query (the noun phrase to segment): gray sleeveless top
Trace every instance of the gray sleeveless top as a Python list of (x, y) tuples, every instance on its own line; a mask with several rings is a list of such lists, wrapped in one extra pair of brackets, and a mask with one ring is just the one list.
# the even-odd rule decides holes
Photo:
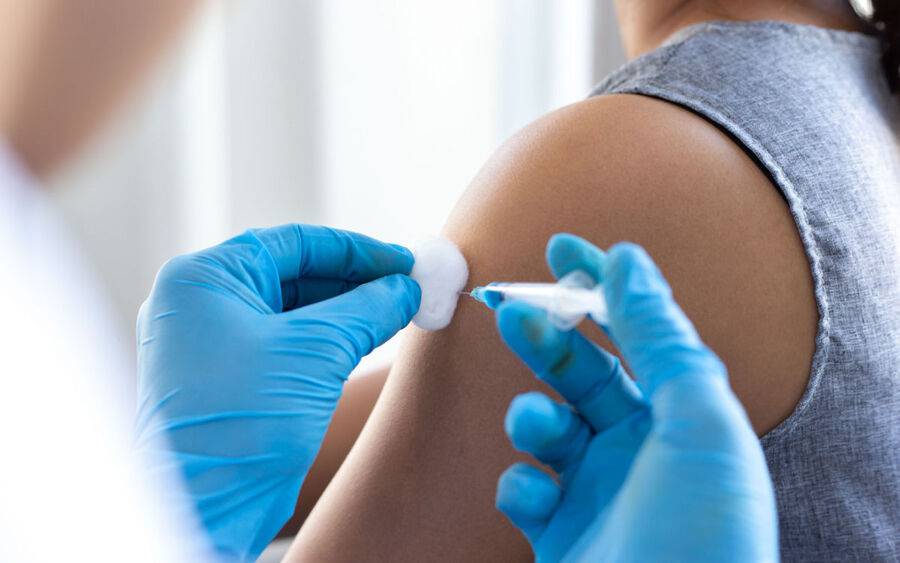
[(694, 112), (728, 133), (762, 168), (787, 201), (805, 247), (815, 285), (815, 295), (820, 317), (812, 368), (807, 389), (792, 415), (762, 439), (777, 494), (783, 559), (790, 561), (900, 561), (900, 96), (891, 97), (880, 64), (878, 39), (861, 34), (776, 22), (710, 22), (687, 28), (657, 50), (625, 65), (600, 84), (593, 94), (634, 93), (666, 100)]

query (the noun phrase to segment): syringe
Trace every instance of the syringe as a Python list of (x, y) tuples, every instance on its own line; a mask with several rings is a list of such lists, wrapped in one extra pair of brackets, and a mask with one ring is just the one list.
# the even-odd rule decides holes
[(579, 270), (574, 271), (560, 279), (557, 283), (492, 283), (486, 286), (477, 287), (466, 294), (495, 310), (502, 302), (512, 300), (522, 301), (546, 311), (549, 319), (559, 330), (569, 330), (575, 327), (589, 314), (599, 324), (608, 324), (608, 311), (601, 284), (596, 284), (588, 273)]

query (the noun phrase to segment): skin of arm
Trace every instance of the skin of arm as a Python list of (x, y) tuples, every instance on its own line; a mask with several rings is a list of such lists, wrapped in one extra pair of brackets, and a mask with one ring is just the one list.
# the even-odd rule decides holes
[[(702, 337), (727, 364), (735, 391), (746, 408), (758, 434), (773, 428), (791, 412), (805, 389), (814, 347), (817, 314), (808, 262), (785, 201), (756, 164), (724, 134), (700, 117), (668, 103), (639, 96), (610, 96), (583, 101), (542, 118), (505, 144), (485, 166), (452, 214), (444, 233), (458, 244), (470, 263), (469, 287), (493, 281), (551, 281), (542, 255), (549, 235), (566, 230), (606, 247), (623, 239), (643, 245), (655, 258)], [(527, 370), (499, 340), (492, 314), (480, 304), (463, 299), (449, 328), (435, 333), (415, 332), (400, 356), (360, 438), (297, 537), (288, 560), (528, 560), (529, 546), (493, 507), (497, 476), (519, 457), (506, 442), (502, 423), (511, 398), (538, 386)], [(584, 327), (588, 335), (603, 345), (600, 331)]]

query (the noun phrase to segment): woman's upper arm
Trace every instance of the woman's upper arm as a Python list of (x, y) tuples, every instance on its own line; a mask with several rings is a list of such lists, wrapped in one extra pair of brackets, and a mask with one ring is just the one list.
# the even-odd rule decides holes
[[(646, 246), (669, 279), (677, 296), (704, 338), (728, 365), (733, 385), (759, 432), (770, 429), (789, 414), (805, 389), (812, 354), (817, 316), (805, 254), (784, 201), (752, 160), (723, 133), (697, 116), (661, 101), (634, 96), (614, 96), (584, 101), (539, 120), (506, 144), (483, 169), (452, 214), (444, 233), (458, 243), (470, 263), (470, 286), (498, 280), (550, 280), (543, 256), (547, 238), (558, 231), (574, 232), (603, 247), (627, 239)], [(513, 395), (541, 386), (503, 345), (495, 330), (493, 315), (480, 305), (463, 298), (451, 327), (436, 333), (414, 332), (397, 363), (360, 439), (304, 527), (292, 554), (313, 559), (507, 559), (516, 554), (529, 557), (527, 545), (492, 506), (497, 476), (517, 458), (503, 435), (503, 416)], [(583, 327), (602, 344), (600, 333), (592, 327)]]

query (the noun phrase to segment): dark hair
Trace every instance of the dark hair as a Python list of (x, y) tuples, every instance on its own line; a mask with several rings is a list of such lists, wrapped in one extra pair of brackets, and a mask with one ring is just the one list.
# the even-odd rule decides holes
[(900, 92), (900, 0), (872, 0), (873, 9), (872, 21), (882, 39), (884, 47), (883, 56), (883, 64), (888, 77), (888, 81), (891, 91), (895, 93)]

